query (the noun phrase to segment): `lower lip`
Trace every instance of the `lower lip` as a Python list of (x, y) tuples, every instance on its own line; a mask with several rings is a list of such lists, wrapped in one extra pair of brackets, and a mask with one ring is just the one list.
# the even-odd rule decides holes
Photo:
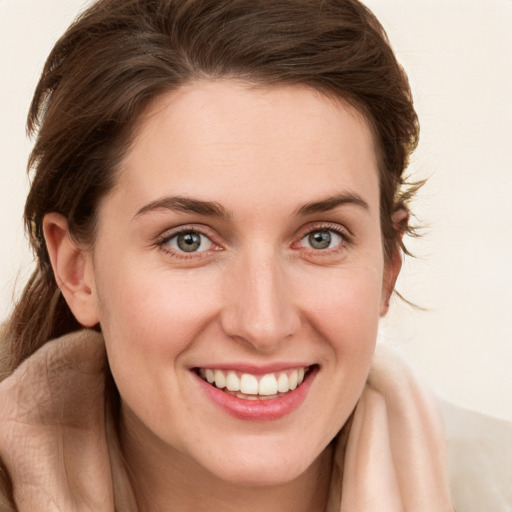
[(278, 398), (258, 400), (248, 400), (242, 399), (220, 390), (206, 382), (197, 375), (194, 374), (200, 385), (210, 399), (231, 415), (239, 419), (250, 421), (267, 421), (280, 419), (296, 410), (304, 401), (315, 377), (319, 368), (315, 366), (307, 375), (303, 382), (295, 389)]

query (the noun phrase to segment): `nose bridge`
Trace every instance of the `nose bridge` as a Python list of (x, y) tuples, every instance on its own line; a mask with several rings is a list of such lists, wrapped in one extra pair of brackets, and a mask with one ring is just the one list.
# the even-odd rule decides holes
[(223, 327), (226, 334), (238, 338), (242, 338), (259, 350), (266, 351), (274, 349), (282, 341), (295, 333), (299, 324), (299, 315), (293, 303), (287, 276), (280, 257), (272, 247), (261, 247), (256, 251), (250, 251), (238, 260), (233, 271), (230, 288), (227, 292), (230, 296), (227, 307), (223, 315)]

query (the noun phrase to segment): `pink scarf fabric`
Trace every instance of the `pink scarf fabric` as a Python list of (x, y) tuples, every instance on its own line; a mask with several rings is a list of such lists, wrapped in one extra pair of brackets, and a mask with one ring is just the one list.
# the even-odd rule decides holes
[[(345, 448), (339, 447), (336, 454), (335, 467), (342, 478), (333, 478), (331, 489), (334, 494), (328, 512), (435, 512), (453, 512), (450, 496), (442, 421), (435, 401), (427, 389), (421, 386), (401, 359), (387, 347), (379, 346), (376, 352), (368, 380), (355, 411)], [(341, 508), (338, 501), (334, 495), (341, 496)]]
[[(4, 489), (11, 485), (18, 512), (92, 511), (97, 512), (136, 512), (137, 507), (122, 463), (110, 413), (105, 414), (105, 379), (107, 363), (101, 335), (92, 331), (80, 331), (48, 343), (28, 360), (12, 375), (0, 383), (0, 457), (9, 473), (11, 482), (4, 479)], [(433, 399), (417, 382), (408, 369), (392, 351), (381, 347), (377, 350), (368, 381), (353, 416), (351, 425), (338, 440), (327, 512), (453, 512), (447, 481), (442, 425)], [(8, 505), (9, 500), (0, 491), (0, 510), (17, 510)]]

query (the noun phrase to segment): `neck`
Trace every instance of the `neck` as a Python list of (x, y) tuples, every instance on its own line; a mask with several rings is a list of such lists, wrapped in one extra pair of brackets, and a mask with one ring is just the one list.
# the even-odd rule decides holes
[(151, 433), (133, 435), (129, 420), (122, 416), (121, 421), (121, 444), (129, 470), (130, 478), (140, 512), (154, 512), (169, 509), (170, 503), (174, 512), (208, 512), (212, 510), (222, 510), (226, 512), (262, 512), (280, 512), (289, 511), (298, 512), (323, 511), (326, 507), (331, 474), (332, 458), (332, 446), (327, 447), (313, 463), (301, 474), (291, 481), (274, 485), (242, 485), (221, 479), (208, 471), (188, 456), (169, 446), (163, 447), (161, 441), (153, 437)]

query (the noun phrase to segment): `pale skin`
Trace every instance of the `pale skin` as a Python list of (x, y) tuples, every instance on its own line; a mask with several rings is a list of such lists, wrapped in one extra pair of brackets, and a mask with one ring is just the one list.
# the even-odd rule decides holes
[[(195, 82), (156, 100), (142, 120), (138, 134), (120, 166), (116, 186), (100, 205), (97, 237), (88, 249), (73, 241), (63, 217), (49, 213), (44, 220), (44, 232), (58, 283), (76, 318), (86, 327), (101, 323), (111, 369), (122, 398), (122, 444), (133, 475), (133, 485), (142, 511), (179, 511), (324, 511), (330, 475), (331, 455), (329, 445), (354, 409), (369, 371), (380, 317), (385, 314), (401, 262), (398, 252), (385, 262), (380, 231), (378, 170), (373, 135), (365, 119), (355, 109), (304, 87), (255, 88), (233, 80)], [(291, 413), (273, 421), (250, 421), (234, 417), (204, 395), (191, 368), (247, 363), (258, 366), (280, 362), (290, 366), (313, 365), (319, 369), (303, 403)], [(195, 235), (199, 245), (188, 252), (181, 248), (180, 230)], [(407, 213), (398, 211), (393, 221), (402, 225)], [(327, 237), (327, 246), (315, 246), (318, 234)]]

